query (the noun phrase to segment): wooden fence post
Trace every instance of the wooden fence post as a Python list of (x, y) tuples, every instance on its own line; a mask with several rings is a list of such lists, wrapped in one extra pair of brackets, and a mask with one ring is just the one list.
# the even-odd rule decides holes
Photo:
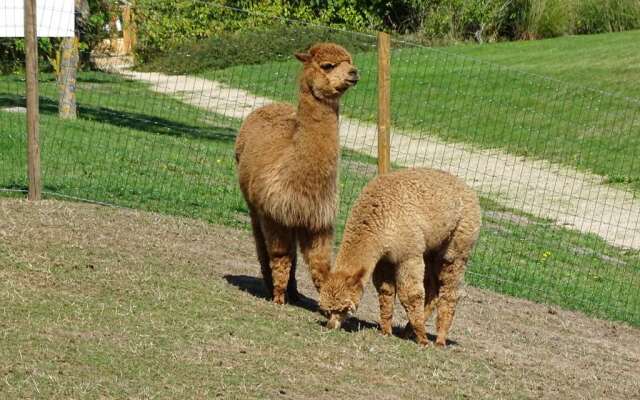
[(25, 57), (27, 110), (26, 114), (28, 157), (28, 200), (41, 200), (41, 194), (40, 151), (39, 140), (39, 129), (38, 122), (39, 118), (38, 73), (37, 36), (36, 27), (36, 0), (24, 0)]
[(390, 38), (388, 34), (380, 31), (378, 34), (378, 173), (383, 174), (390, 171), (390, 129), (391, 125), (390, 106)]

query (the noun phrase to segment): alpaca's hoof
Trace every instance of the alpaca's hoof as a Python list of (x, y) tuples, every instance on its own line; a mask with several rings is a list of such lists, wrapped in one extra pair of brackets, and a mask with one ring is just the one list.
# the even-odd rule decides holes
[(416, 342), (422, 347), (429, 347), (430, 345), (430, 343), (426, 336), (422, 337), (416, 337)]
[(446, 339), (438, 338), (437, 338), (435, 343), (436, 345), (437, 346), (444, 349), (445, 348), (447, 347), (446, 343)]
[(382, 335), (385, 336), (391, 336), (392, 334), (392, 328), (390, 324), (389, 325), (383, 324), (385, 325), (380, 325), (380, 330)]
[(285, 303), (285, 297), (284, 293), (280, 294), (275, 294), (274, 293), (273, 302), (277, 304), (284, 305)]

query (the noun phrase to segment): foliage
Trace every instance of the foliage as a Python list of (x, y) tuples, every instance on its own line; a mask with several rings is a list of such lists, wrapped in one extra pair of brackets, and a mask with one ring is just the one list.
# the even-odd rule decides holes
[(294, 52), (306, 49), (313, 43), (323, 41), (330, 41), (342, 44), (353, 52), (359, 52), (368, 51), (375, 48), (376, 40), (374, 36), (356, 34), (330, 29), (308, 27), (303, 25), (279, 24), (256, 30), (225, 33), (203, 40), (188, 43), (168, 50), (155, 56), (139, 67), (141, 70), (160, 71), (167, 73), (190, 74), (213, 69), (220, 69), (235, 65), (245, 65), (262, 63), (266, 60), (275, 60), (282, 61), (291, 59)]
[[(250, 31), (261, 34), (277, 20), (281, 23), (293, 20), (330, 27), (361, 32), (388, 30), (401, 34), (412, 34), (422, 40), (467, 40), (488, 41), (543, 38), (578, 33), (582, 34), (619, 31), (640, 28), (640, 0), (308, 0), (218, 0), (214, 1), (196, 0), (132, 0), (137, 32), (137, 57), (145, 62), (169, 51), (175, 51), (186, 44), (187, 48), (200, 46), (197, 42), (209, 38), (230, 38), (230, 33)], [(80, 32), (81, 61), (86, 62), (91, 49), (107, 35), (104, 28), (118, 11), (115, 0), (87, 0), (90, 10)], [(0, 39), (0, 72), (13, 71), (24, 63), (24, 42), (20, 39)], [(59, 40), (40, 39), (41, 60), (46, 64), (46, 60), (54, 58)]]
[[(360, 31), (365, 30), (369, 27), (380, 28), (383, 24), (366, 8), (358, 8), (360, 1), (350, 0), (339, 0), (300, 2), (273, 0), (258, 2), (242, 0), (235, 1), (231, 0), (216, 4), (194, 0), (165, 1), (149, 0), (138, 0), (133, 4), (137, 22), (138, 56), (144, 61), (156, 56), (160, 52), (175, 48), (185, 43), (216, 36), (228, 37), (227, 33), (247, 30), (263, 32), (265, 27), (274, 26), (274, 17), (280, 18), (280, 22), (287, 20), (295, 20), (334, 27), (340, 27)], [(245, 13), (234, 8), (246, 10)], [(260, 44), (267, 44), (262, 39)]]
[(411, 33), (431, 40), (435, 39), (488, 41), (553, 37), (567, 34), (621, 31), (640, 27), (640, 0), (427, 0), (313, 0), (309, 1), (279, 0), (252, 1), (248, 0), (225, 0), (214, 3), (197, 0), (135, 0), (134, 5), (138, 23), (138, 54), (144, 62), (160, 53), (184, 44), (230, 32), (260, 29), (273, 25), (275, 19), (304, 21), (319, 25), (358, 31), (389, 30), (402, 34)]
[(640, 28), (640, 0), (582, 0), (578, 2), (576, 10), (577, 16), (575, 28), (577, 33), (597, 33), (621, 31)]
[[(79, 46), (81, 63), (86, 64), (91, 50), (97, 43), (107, 36), (104, 27), (118, 11), (115, 1), (109, 0), (86, 0), (89, 8), (86, 18), (76, 13), (76, 31), (80, 41)], [(20, 69), (24, 63), (24, 57), (25, 43), (23, 39), (0, 38), (0, 73), (8, 73)], [(51, 71), (53, 66), (48, 62), (55, 59), (61, 40), (56, 38), (38, 38), (38, 55), (42, 70)]]

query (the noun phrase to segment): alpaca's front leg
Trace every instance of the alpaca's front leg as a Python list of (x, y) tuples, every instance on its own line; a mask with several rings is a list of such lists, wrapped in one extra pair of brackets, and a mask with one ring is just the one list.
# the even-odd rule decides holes
[(397, 290), (399, 299), (406, 311), (408, 319), (415, 334), (418, 343), (426, 347), (429, 343), (426, 334), (424, 314), (424, 302), (425, 298), (424, 277), (424, 263), (422, 257), (413, 258), (401, 263), (398, 267), (396, 278)]
[(374, 285), (378, 293), (380, 310), (380, 328), (383, 335), (392, 335), (392, 320), (395, 297), (396, 293), (395, 272), (395, 265), (381, 261), (375, 268), (372, 276)]
[(273, 288), (273, 301), (278, 304), (284, 304), (288, 284), (293, 263), (295, 263), (295, 255), (296, 247), (295, 238), (292, 231), (281, 225), (271, 220), (262, 220), (262, 229), (269, 258)]
[(333, 229), (328, 229), (320, 231), (310, 231), (303, 228), (298, 234), (298, 239), (305, 263), (309, 266), (312, 280), (318, 292), (326, 279), (332, 266), (333, 252)]

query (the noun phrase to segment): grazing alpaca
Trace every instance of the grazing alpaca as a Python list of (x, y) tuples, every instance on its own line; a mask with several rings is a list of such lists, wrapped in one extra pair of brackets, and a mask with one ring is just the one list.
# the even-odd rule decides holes
[(453, 319), (458, 296), (457, 291), (469, 256), (479, 234), (481, 219), (479, 202), (476, 193), (457, 178), (445, 172), (427, 169), (408, 169), (379, 176), (366, 186), (350, 213), (336, 263), (320, 292), (320, 307), (329, 313), (328, 328), (338, 328), (349, 312), (354, 311), (361, 298), (365, 283), (371, 275), (379, 295), (381, 331), (390, 335), (393, 309), (396, 292), (407, 313), (409, 323), (406, 328), (412, 327), (420, 344), (428, 345), (424, 323), (437, 307), (437, 335), (436, 344), (444, 346)]
[(298, 299), (295, 278), (297, 242), (310, 269), (314, 285), (319, 289), (329, 271), (332, 261), (333, 234), (337, 205), (337, 179), (339, 155), (339, 139), (338, 124), (339, 100), (346, 90), (356, 84), (359, 78), (350, 54), (342, 47), (331, 43), (319, 43), (310, 48), (308, 53), (299, 53), (294, 56), (304, 64), (299, 81), (299, 103), (297, 109), (290, 104), (278, 103), (265, 106), (254, 111), (245, 120), (239, 131), (235, 148), (240, 187), (249, 208), (257, 253), (267, 290), (272, 293), (274, 302), (282, 305), (285, 301), (285, 291), (289, 301)]

